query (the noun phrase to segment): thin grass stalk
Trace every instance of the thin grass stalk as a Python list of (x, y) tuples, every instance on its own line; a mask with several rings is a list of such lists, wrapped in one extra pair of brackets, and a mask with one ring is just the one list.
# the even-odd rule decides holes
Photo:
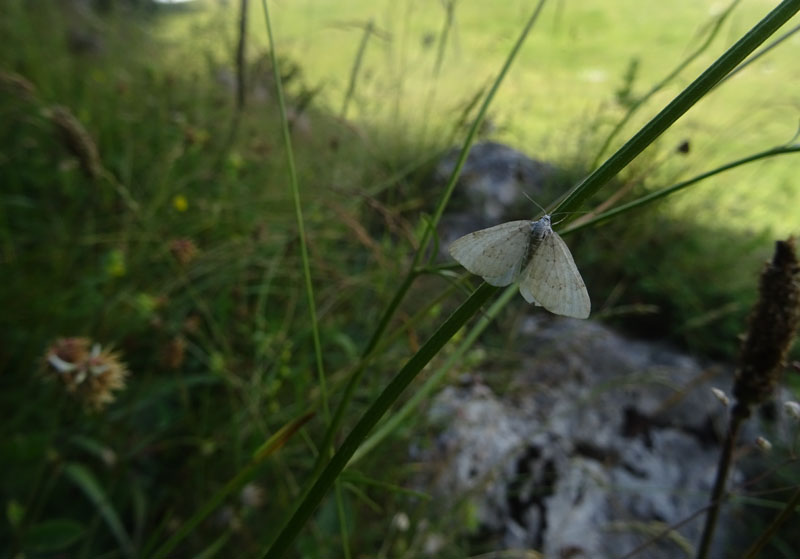
[(511, 50), (499, 73), (488, 92), (469, 130), (453, 170), (432, 218), (428, 223), (413, 262), (412, 268), (416, 268), (425, 256), (427, 247), (435, 231), (453, 192), (474, 139), (486, 114), (491, 103), (517, 55), (539, 15), (546, 0), (540, 0)]
[(286, 442), (306, 423), (313, 417), (313, 412), (306, 412), (294, 420), (286, 424), (261, 445), (253, 454), (249, 462), (232, 478), (209, 499), (163, 544), (151, 555), (145, 554), (152, 559), (162, 559), (168, 556), (175, 548), (181, 542), (229, 496), (240, 489), (257, 475), (266, 458), (283, 447)]
[(334, 488), (336, 495), (337, 514), (339, 522), (339, 528), (341, 536), (341, 542), (344, 559), (351, 559), (351, 553), (349, 543), (347, 521), (344, 506), (341, 484), (339, 483), (334, 483)]
[[(326, 432), (323, 442), (323, 447), (330, 445), (341, 423), (345, 412), (348, 408), (356, 387), (360, 382), (366, 367), (366, 360), (382, 337), (392, 318), (417, 276), (417, 269), (426, 251), (427, 245), (442, 215), (452, 193), (474, 138), (491, 102), (537, 18), (546, 0), (541, 0), (537, 6), (508, 56), (485, 99), (467, 135), (458, 160), (445, 188), (433, 218), (429, 222), (409, 270), (379, 322), (362, 354), (362, 362), (353, 374), (348, 384)], [(319, 455), (312, 472), (317, 475), (321, 470), (326, 456)], [(316, 475), (312, 475), (311, 480), (316, 479)]]
[(767, 45), (737, 67), (718, 83), (716, 87), (717, 87), (743, 70), (751, 64), (755, 62), (763, 56), (769, 53), (773, 49), (792, 36), (800, 30), (800, 23)]
[(361, 41), (351, 71), (347, 90), (343, 101), (343, 105), (340, 114), (341, 119), (346, 118), (347, 110), (354, 94), (357, 82), (367, 45), (374, 30), (374, 23), (371, 18), (365, 26)]
[(439, 328), (423, 346), (410, 359), (364, 413), (293, 513), (288, 517), (263, 557), (267, 559), (276, 559), (284, 555), (314, 511), (358, 448), (375, 425), (419, 373), (471, 316), (478, 312), (481, 306), (499, 289), (483, 282), (473, 293)]
[(282, 139), (285, 147), (290, 183), (298, 230), (306, 295), (308, 303), (318, 378), (322, 400), (322, 408), (325, 421), (329, 420), (330, 413), (328, 400), (327, 389), (313, 287), (311, 277), (307, 243), (297, 175), (284, 96), (269, 13), (267, 1), (262, 0), (269, 43), (271, 61), (279, 110), (281, 118)]
[(784, 0), (721, 56), (602, 165), (576, 186), (551, 211), (573, 212), (578, 209), (585, 200), (596, 192), (627, 165), (730, 72), (781, 26), (800, 10), (800, 0)]
[(719, 458), (715, 481), (712, 490), (703, 533), (698, 547), (697, 558), (702, 559), (707, 558), (713, 538), (714, 530), (718, 518), (720, 507), (725, 495), (725, 489), (736, 443), (743, 423), (747, 417), (734, 412), (730, 420), (728, 429)]
[(793, 515), (797, 512), (796, 510), (800, 503), (800, 489), (797, 489), (781, 511), (765, 530), (763, 530), (759, 537), (745, 553), (741, 559), (755, 559), (760, 556), (763, 549), (776, 533), (779, 528)]
[(246, 86), (246, 50), (247, 32), (248, 0), (240, 0), (239, 33), (236, 56), (236, 73), (237, 77), (236, 88), (236, 103), (237, 111), (241, 112), (245, 106)]
[[(350, 375), (342, 397), (328, 425), (321, 444), (322, 448), (330, 447), (336, 434), (355, 391), (366, 369), (368, 362), (368, 358), (377, 344), (381, 339), (393, 316), (416, 277), (416, 273), (410, 273), (405, 278), (387, 307), (361, 355), (360, 361), (354, 372)], [(304, 495), (322, 471), (328, 458), (324, 453), (318, 453), (306, 490), (301, 494)]]
[(426, 400), (439, 385), (445, 376), (473, 345), (478, 338), (506, 305), (516, 294), (518, 286), (512, 285), (506, 289), (480, 318), (454, 352), (419, 388), (400, 409), (392, 413), (358, 449), (351, 459), (350, 464), (358, 461), (394, 431)]
[[(267, 1), (262, 1), (269, 43), (272, 67), (280, 115), (283, 141), (285, 147), (290, 178), (290, 182), (298, 227), (305, 287), (312, 332), (317, 372), (324, 419), (326, 423), (330, 423), (330, 411), (328, 399), (327, 381), (325, 375), (321, 344), (307, 246), (299, 189), (284, 95), (279, 71), (274, 39)], [(347, 538), (346, 527), (342, 524), (344, 531), (341, 538), (345, 556), (349, 558), (349, 548)], [(319, 455), (324, 456), (333, 453), (333, 448), (330, 444), (319, 448)], [(343, 511), (343, 505), (341, 499), (341, 492), (337, 490), (335, 494), (338, 509)]]
[(425, 102), (422, 123), (423, 128), (421, 134), (424, 141), (430, 120), (430, 113), (435, 97), (436, 90), (443, 62), (450, 31), (454, 22), (455, 6), (457, 0), (444, 0), (443, 4), (446, 14), (445, 20), (437, 42), (437, 52), (431, 79), (430, 78), (427, 97)]
[(733, 461), (733, 452), (741, 426), (758, 406), (762, 405), (774, 393), (785, 365), (787, 356), (800, 320), (800, 267), (795, 250), (794, 241), (790, 239), (776, 242), (773, 257), (764, 267), (759, 280), (758, 299), (750, 314), (747, 331), (742, 343), (732, 393), (736, 400), (729, 421), (728, 433), (718, 465), (717, 475), (711, 496), (711, 503), (704, 527), (697, 555), (698, 559), (706, 559), (709, 553), (721, 505), (723, 501), (728, 473)]
[(570, 234), (589, 227), (603, 223), (621, 214), (640, 208), (713, 176), (734, 168), (759, 160), (780, 155), (800, 152), (800, 145), (773, 148), (733, 161), (716, 168), (670, 186), (659, 190), (595, 216), (585, 221), (581, 221), (558, 232), (562, 236)]
[(605, 154), (611, 143), (639, 109), (656, 94), (676, 78), (690, 64), (706, 51), (718, 34), (724, 22), (741, 0), (734, 0), (721, 14), (716, 17), (711, 29), (703, 43), (693, 52), (679, 63), (677, 67), (664, 78), (656, 84), (644, 95), (631, 105), (626, 114), (620, 119), (612, 130), (607, 136), (590, 167), (595, 167)]
[[(473, 293), (436, 332), (433, 336), (407, 363), (367, 410), (280, 530), (265, 554), (265, 559), (277, 559), (284, 554), (361, 443), (391, 405), (425, 365), (498, 288), (483, 283)], [(771, 12), (653, 119), (602, 166), (570, 192), (555, 209), (568, 210), (577, 206), (607, 182), (694, 104), (716, 83), (781, 25), (800, 9), (800, 0), (786, 0)], [(472, 138), (488, 105), (485, 100), (478, 118), (474, 122), (436, 213), (426, 231), (408, 276), (414, 273), (448, 201), (461, 168), (466, 158)], [(507, 70), (520, 43), (518, 41), (487, 98), (491, 98), (499, 85), (499, 80)], [(541, 1), (522, 36), (527, 33), (542, 6)], [(396, 294), (395, 300), (402, 300), (404, 291)]]

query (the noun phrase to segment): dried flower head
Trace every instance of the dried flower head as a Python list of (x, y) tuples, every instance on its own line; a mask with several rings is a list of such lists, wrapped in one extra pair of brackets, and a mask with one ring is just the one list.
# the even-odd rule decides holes
[(713, 395), (726, 407), (730, 405), (730, 400), (726, 393), (722, 390), (713, 386), (711, 389)]
[(772, 445), (770, 441), (760, 435), (755, 441), (756, 446), (763, 452), (768, 452), (772, 450)]
[(264, 505), (265, 497), (265, 491), (261, 486), (251, 482), (245, 485), (242, 489), (240, 495), (241, 502), (244, 507), (254, 509), (259, 508)]
[(64, 384), (69, 392), (74, 394), (95, 410), (100, 410), (114, 400), (113, 392), (124, 388), (128, 372), (124, 364), (120, 362), (118, 353), (103, 348), (98, 344), (92, 344), (89, 338), (73, 337), (57, 339), (48, 349), (45, 356), (48, 369), (56, 374)]
[(189, 264), (196, 256), (198, 252), (198, 249), (196, 245), (191, 239), (185, 238), (180, 238), (170, 241), (169, 248), (170, 252), (180, 265), (184, 266)]
[(95, 179), (101, 176), (103, 168), (95, 142), (82, 124), (72, 113), (68, 108), (61, 106), (52, 106), (47, 111), (47, 115), (55, 127), (63, 144), (77, 159), (84, 174), (91, 179)]
[(800, 403), (793, 401), (785, 401), (784, 404), (784, 410), (787, 415), (792, 419), (796, 421), (800, 421)]
[(179, 369), (183, 364), (185, 357), (186, 342), (184, 338), (180, 336), (176, 336), (169, 340), (163, 350), (162, 359), (164, 366), (170, 369)]
[(746, 416), (752, 406), (762, 403), (774, 390), (800, 319), (800, 267), (797, 260), (793, 239), (778, 241), (771, 261), (767, 263), (761, 275), (758, 300), (750, 316), (748, 331), (742, 346), (739, 365), (733, 391), (739, 412)]

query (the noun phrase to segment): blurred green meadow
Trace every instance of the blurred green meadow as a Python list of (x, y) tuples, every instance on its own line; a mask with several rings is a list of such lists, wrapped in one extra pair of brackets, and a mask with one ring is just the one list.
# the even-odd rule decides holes
[[(429, 1), (299, 1), (270, 3), (280, 72), (286, 89), (317, 319), (309, 319), (297, 227), (260, 2), (249, 2), (246, 106), (238, 113), (235, 101), (238, 2), (199, 2), (168, 8), (110, 2), (105, 13), (64, 2), (3, 0), (0, 4), (0, 178), (0, 378), (2, 497), (6, 517), (0, 528), (0, 555), (15, 557), (151, 557), (221, 490), (223, 498), (181, 544), (179, 557), (260, 556), (308, 478), (326, 426), (328, 392), (336, 402), (407, 269), (441, 188), (429, 179), (440, 151), (459, 144), (532, 8), (529, 2)], [(800, 231), (800, 192), (795, 182), (796, 154), (762, 160), (710, 178), (641, 212), (632, 212), (567, 239), (589, 287), (597, 317), (641, 334), (670, 341), (703, 357), (733, 359), (763, 261), (777, 239)], [(490, 108), (481, 136), (513, 145), (533, 157), (551, 162), (577, 180), (596, 167), (603, 141), (631, 104), (700, 46), (727, 4), (718, 2), (555, 1), (548, 3)], [(593, 205), (618, 194), (622, 202), (762, 150), (792, 142), (798, 127), (799, 36), (792, 37), (708, 95), (646, 152)], [(357, 557), (382, 549), (387, 557), (419, 551), (412, 533), (393, 529), (392, 518), (400, 511), (416, 526), (426, 518), (426, 503), (399, 489), (415, 470), (405, 459), (418, 422), (410, 418), (344, 479), (341, 501), (327, 500), (297, 544), (299, 557), (339, 557), (346, 539)], [(342, 433), (461, 299), (451, 271), (423, 274), (396, 311), (345, 416)], [(725, 19), (707, 49), (636, 112), (602, 155), (608, 156), (771, 8), (773, 2), (741, 1)], [(246, 489), (225, 492), (225, 483), (249, 467), (260, 445), (311, 410), (317, 415), (263, 462)], [(448, 378), (492, 358), (511, 334), (506, 327), (528, 310), (515, 300), (476, 350)], [(317, 326), (328, 386), (318, 383), (313, 326)], [(471, 544), (465, 532), (446, 544), (452, 557), (464, 556)], [(82, 374), (103, 378), (111, 371), (126, 385), (87, 383)], [(68, 357), (88, 363), (86, 371), (70, 368)]]

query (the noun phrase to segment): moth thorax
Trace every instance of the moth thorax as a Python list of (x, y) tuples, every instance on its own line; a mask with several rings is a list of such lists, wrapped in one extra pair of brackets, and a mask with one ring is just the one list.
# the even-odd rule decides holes
[(545, 237), (552, 233), (551, 223), (549, 214), (538, 220), (531, 223), (531, 237), (530, 241), (533, 246), (537, 246)]

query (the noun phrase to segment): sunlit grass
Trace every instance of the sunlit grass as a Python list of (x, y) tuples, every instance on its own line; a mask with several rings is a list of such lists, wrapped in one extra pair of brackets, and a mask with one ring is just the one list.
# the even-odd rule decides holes
[[(529, 3), (518, 1), (502, 2), (487, 10), (483, 2), (463, 0), (455, 4), (455, 18), (439, 78), (433, 79), (436, 42), (446, 14), (439, 2), (371, 2), (353, 0), (345, 2), (311, 1), (276, 5), (275, 12), (282, 25), (276, 31), (285, 53), (301, 63), (306, 79), (322, 87), (317, 100), (335, 111), (346, 92), (349, 71), (367, 21), (373, 17), (379, 34), (370, 39), (350, 112), (354, 120), (441, 135), (473, 95), (491, 79), (498, 60), (510, 46), (514, 31)], [(543, 13), (541, 28), (520, 54), (519, 66), (500, 91), (490, 115), (494, 138), (516, 145), (533, 156), (557, 162), (574, 158), (579, 145), (592, 149), (624, 111), (613, 100), (632, 58), (639, 62), (632, 94), (643, 94), (700, 42), (713, 16), (726, 7), (726, 3), (682, 1), (662, 5), (623, 0), (611, 3), (592, 0), (585, 2), (552, 2)], [(661, 149), (669, 151), (688, 138), (692, 150), (678, 163), (687, 173), (700, 172), (729, 160), (790, 141), (797, 130), (798, 103), (791, 85), (800, 75), (793, 53), (800, 41), (798, 35), (714, 91), (661, 138)], [(720, 217), (720, 201), (727, 226), (742, 231), (758, 226), (783, 236), (799, 229), (793, 205), (800, 205), (800, 189), (792, 189), (794, 162), (789, 158), (725, 174), (663, 205), (666, 212), (702, 222)], [(709, 49), (684, 71), (680, 78), (650, 100), (626, 127), (628, 133), (636, 129), (770, 7), (770, 2), (743, 2), (736, 8)], [(179, 25), (197, 28), (210, 12), (197, 11), (193, 25), (184, 20)], [(220, 49), (219, 35), (209, 34), (208, 48)], [(652, 185), (663, 185), (666, 177), (657, 174), (646, 179)], [(263, 33), (257, 26), (252, 29), (255, 44), (263, 43)], [(713, 200), (713, 211), (702, 211)], [(233, 18), (236, 10), (229, 9), (226, 16)], [(585, 135), (594, 135), (587, 145)], [(590, 160), (595, 154), (581, 153)], [(599, 126), (591, 133), (586, 127)]]

